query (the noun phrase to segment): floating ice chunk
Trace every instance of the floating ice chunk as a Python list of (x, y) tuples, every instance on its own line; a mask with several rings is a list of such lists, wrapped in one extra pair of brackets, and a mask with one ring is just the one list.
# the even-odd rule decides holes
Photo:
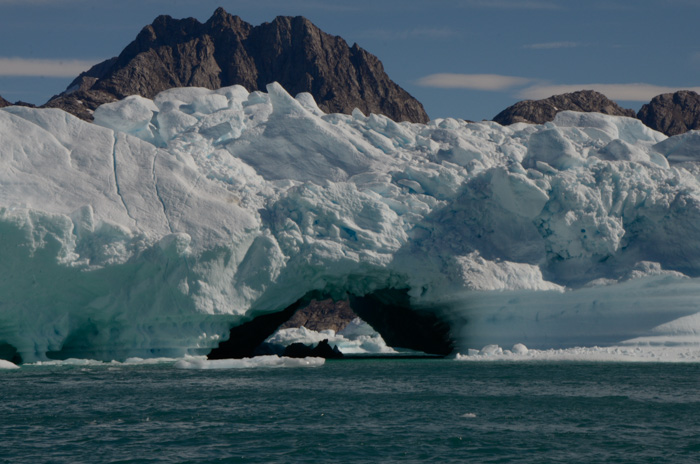
[(511, 352), (514, 354), (521, 355), (525, 355), (528, 353), (528, 349), (525, 345), (521, 343), (517, 343), (511, 348)]
[(598, 362), (649, 362), (696, 363), (700, 361), (700, 345), (683, 346), (646, 345), (643, 341), (639, 344), (620, 345), (600, 347), (596, 346), (588, 347), (577, 347), (562, 349), (528, 349), (527, 353), (520, 355), (516, 355), (512, 352), (505, 351), (499, 354), (483, 354), (476, 350), (472, 350), (466, 355), (458, 353), (454, 359), (458, 361), (492, 362), (507, 361), (512, 362), (557, 361)]
[(483, 347), (480, 351), (481, 356), (482, 355), (488, 356), (495, 355), (499, 355), (503, 354), (503, 351), (501, 347), (497, 345), (493, 344), (492, 345), (488, 345)]
[(11, 362), (6, 360), (0, 359), (0, 369), (17, 369), (20, 367), (15, 364)]
[(261, 368), (287, 368), (310, 367), (320, 367), (325, 363), (325, 359), (321, 358), (293, 358), (281, 357), (274, 355), (268, 356), (260, 356), (252, 358), (236, 359), (208, 360), (204, 357), (190, 357), (179, 360), (175, 362), (174, 367), (181, 369), (207, 370), (216, 369), (238, 369)]

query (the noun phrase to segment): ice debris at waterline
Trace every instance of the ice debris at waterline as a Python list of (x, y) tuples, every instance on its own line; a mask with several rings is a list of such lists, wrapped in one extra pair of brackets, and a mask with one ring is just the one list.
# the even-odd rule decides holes
[(6, 360), (0, 359), (0, 369), (16, 369), (20, 367), (11, 362)]
[(272, 368), (307, 367), (318, 367), (324, 365), (326, 359), (313, 357), (299, 358), (280, 357), (275, 355), (269, 355), (267, 356), (258, 356), (251, 358), (235, 359), (208, 360), (204, 357), (188, 357), (179, 360), (174, 363), (174, 368), (197, 370), (226, 369)]
[(696, 363), (700, 362), (700, 346), (674, 346), (624, 345), (600, 347), (596, 346), (588, 347), (577, 347), (557, 349), (552, 348), (543, 350), (533, 349), (527, 349), (523, 344), (517, 344), (509, 350), (496, 345), (488, 345), (479, 350), (470, 348), (466, 354), (458, 353), (454, 356), (457, 361), (507, 361), (512, 362), (535, 361), (560, 361), (607, 362), (687, 362)]
[(506, 346), (521, 342), (532, 348), (606, 345), (637, 338), (642, 344), (699, 343), (700, 259), (700, 137), (696, 131), (669, 138), (629, 118), (574, 112), (560, 113), (552, 124), (502, 126), (492, 122), (471, 123), (441, 118), (426, 124), (396, 123), (382, 116), (323, 114), (307, 93), (293, 98), (275, 83), (266, 92), (248, 92), (239, 86), (211, 90), (192, 88), (166, 90), (151, 100), (135, 96), (97, 108), (93, 125), (57, 109), (3, 108), (0, 114), (0, 341), (25, 362), (76, 357), (107, 359), (205, 354), (228, 335), (228, 329), (257, 315), (282, 310), (314, 290), (328, 297), (360, 296), (385, 289), (407, 290), (412, 310), (429, 311), (450, 323), (458, 352), (491, 344)]

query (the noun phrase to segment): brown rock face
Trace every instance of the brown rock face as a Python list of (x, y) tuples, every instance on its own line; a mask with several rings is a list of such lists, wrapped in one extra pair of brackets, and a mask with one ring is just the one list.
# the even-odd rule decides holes
[(192, 18), (178, 20), (163, 15), (142, 30), (134, 41), (126, 47), (120, 55), (97, 65), (79, 76), (65, 92), (51, 99), (45, 106), (62, 108), (84, 119), (92, 119), (91, 112), (100, 104), (136, 94), (152, 99), (158, 92), (175, 87), (198, 86), (212, 89), (238, 84), (250, 91), (263, 90), (268, 83), (277, 81), (292, 95), (302, 92), (310, 92), (324, 111), (350, 113), (355, 107), (366, 113), (380, 113), (398, 121), (427, 122), (428, 118), (421, 104), (388, 77), (379, 59), (356, 45), (349, 47), (342, 38), (324, 33), (304, 17), (278, 17), (269, 23), (253, 26), (219, 8), (204, 25)]
[(280, 326), (280, 329), (302, 327), (315, 331), (330, 330), (337, 332), (343, 329), (354, 319), (358, 317), (350, 307), (348, 299), (335, 302), (331, 299), (327, 299), (319, 301), (314, 300), (307, 306), (299, 310), (286, 322)]
[(499, 113), (493, 120), (503, 125), (507, 125), (519, 122), (542, 124), (553, 120), (557, 113), (561, 111), (597, 112), (612, 115), (636, 117), (633, 110), (621, 108), (619, 105), (602, 94), (591, 90), (584, 90), (571, 93), (553, 96), (546, 99), (533, 101), (529, 100), (519, 102)]
[(12, 104), (12, 103), (6, 100), (0, 96), (0, 108), (13, 105)]
[(680, 134), (691, 130), (700, 129), (700, 95), (692, 91), (685, 90), (672, 93), (659, 95), (653, 98), (650, 103), (644, 105), (636, 116), (646, 125), (669, 136)]

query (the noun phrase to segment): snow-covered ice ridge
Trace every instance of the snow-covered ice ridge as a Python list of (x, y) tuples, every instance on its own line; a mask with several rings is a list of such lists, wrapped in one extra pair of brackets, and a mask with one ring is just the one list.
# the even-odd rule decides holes
[(135, 96), (97, 108), (93, 125), (59, 110), (9, 107), (0, 111), (0, 344), (11, 344), (28, 363), (57, 355), (121, 360), (130, 357), (202, 355), (227, 335), (229, 327), (263, 313), (283, 309), (314, 289), (336, 298), (390, 288), (408, 289), (414, 307), (435, 311), (451, 322), (461, 352), (491, 344), (507, 346), (522, 342), (532, 349), (615, 344), (635, 338), (639, 344), (699, 344), (700, 334), (700, 236), (700, 132), (668, 138), (633, 119), (587, 113), (561, 112), (552, 124), (502, 126), (492, 122), (471, 123), (441, 118), (426, 124), (397, 123), (378, 115), (324, 114), (307, 93), (293, 98), (275, 83), (266, 92), (248, 92), (239, 85), (212, 91), (198, 88), (170, 89), (150, 100)]

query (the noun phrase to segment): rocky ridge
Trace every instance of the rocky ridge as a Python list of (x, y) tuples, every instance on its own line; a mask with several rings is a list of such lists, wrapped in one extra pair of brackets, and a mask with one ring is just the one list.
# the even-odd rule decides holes
[(694, 91), (684, 90), (656, 96), (637, 113), (630, 109), (624, 109), (601, 93), (590, 90), (584, 90), (566, 94), (557, 95), (541, 100), (528, 100), (519, 102), (507, 108), (494, 117), (493, 121), (506, 125), (522, 122), (533, 124), (543, 124), (553, 120), (557, 113), (568, 110), (583, 112), (593, 112), (630, 117), (640, 119), (646, 126), (670, 136), (684, 133), (690, 130), (700, 129), (700, 95)]
[(337, 332), (345, 328), (354, 319), (358, 317), (350, 307), (348, 300), (333, 301), (332, 298), (320, 301), (312, 300), (309, 305), (299, 310), (286, 322), (279, 327), (280, 329), (300, 327), (304, 326), (308, 329), (316, 331), (331, 330)]
[(2, 97), (0, 95), (0, 108), (10, 106), (12, 105), (12, 103), (6, 100)]
[(644, 105), (637, 114), (637, 118), (641, 120), (644, 124), (651, 128), (661, 132), (669, 136), (676, 135), (692, 130), (700, 129), (700, 95), (693, 91), (684, 90), (673, 93), (659, 95), (653, 98), (650, 103)]
[(493, 121), (506, 125), (521, 122), (536, 124), (542, 124), (553, 120), (557, 113), (564, 111), (595, 112), (612, 115), (635, 117), (635, 112), (630, 109), (624, 109), (601, 93), (589, 89), (576, 92), (558, 95), (540, 100), (528, 100), (519, 102), (507, 108), (494, 117)]
[(194, 18), (174, 19), (169, 16), (160, 16), (142, 30), (133, 42), (126, 47), (119, 56), (98, 64), (74, 80), (65, 92), (52, 98), (45, 106), (61, 108), (83, 119), (91, 120), (94, 109), (101, 104), (136, 94), (149, 98), (164, 90), (175, 87), (202, 87), (213, 89), (238, 84), (250, 91), (263, 90), (268, 83), (277, 81), (292, 95), (302, 92), (310, 92), (322, 110), (350, 114), (357, 107), (364, 113), (381, 113), (397, 121), (428, 122), (428, 117), (420, 103), (388, 77), (379, 59), (355, 44), (351, 47), (340, 37), (326, 34), (304, 17), (277, 17), (272, 22), (254, 26), (220, 8), (204, 25)]

